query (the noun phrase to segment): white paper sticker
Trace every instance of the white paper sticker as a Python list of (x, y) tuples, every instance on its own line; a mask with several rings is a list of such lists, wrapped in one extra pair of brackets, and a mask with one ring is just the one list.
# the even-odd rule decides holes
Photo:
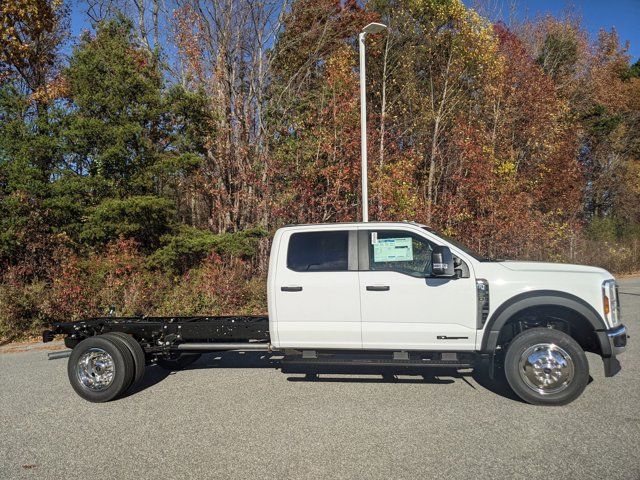
[(372, 232), (371, 235), (371, 243), (372, 245), (376, 245), (378, 242), (377, 232)]
[(413, 245), (411, 237), (405, 237), (403, 238), (390, 238), (377, 240), (377, 242), (374, 246), (374, 262), (413, 261)]

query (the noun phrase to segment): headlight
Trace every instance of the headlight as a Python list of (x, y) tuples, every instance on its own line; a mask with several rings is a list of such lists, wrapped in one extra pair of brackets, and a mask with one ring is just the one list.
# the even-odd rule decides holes
[(603, 281), (602, 288), (603, 309), (606, 321), (611, 329), (620, 323), (620, 305), (618, 295), (618, 286), (614, 279)]

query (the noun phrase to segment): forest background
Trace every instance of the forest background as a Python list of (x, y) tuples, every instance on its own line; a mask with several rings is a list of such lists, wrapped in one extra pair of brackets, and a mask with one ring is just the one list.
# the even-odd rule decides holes
[(72, 320), (103, 313), (112, 304), (120, 315), (256, 314), (266, 312), (265, 278), (270, 236), (282, 224), (351, 221), (359, 219), (360, 139), (357, 34), (371, 20), (389, 24), (390, 32), (367, 37), (367, 78), (369, 117), (370, 219), (421, 221), (490, 257), (574, 262), (601, 266), (619, 274), (640, 270), (640, 63), (628, 55), (628, 45), (611, 29), (590, 37), (577, 14), (497, 21), (482, 3), (472, 9), (459, 0), (125, 0), (84, 0), (79, 6), (91, 27), (78, 36), (70, 34), (70, 6), (63, 0), (3, 0), (0, 13), (0, 342), (29, 336), (51, 320)]

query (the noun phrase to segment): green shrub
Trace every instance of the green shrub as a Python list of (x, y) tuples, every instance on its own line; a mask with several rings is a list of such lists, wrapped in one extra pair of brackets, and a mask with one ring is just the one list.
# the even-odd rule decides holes
[(628, 243), (636, 239), (640, 238), (640, 224), (623, 219), (612, 217), (594, 217), (588, 225), (586, 231), (588, 239), (606, 242), (622, 241)]
[(243, 315), (266, 314), (267, 309), (266, 300), (266, 279), (257, 275), (249, 262), (237, 259), (223, 261), (215, 252), (209, 256), (198, 266), (191, 269), (182, 276), (177, 278), (166, 292), (158, 309), (157, 313), (161, 315)]
[(46, 283), (41, 281), (24, 284), (17, 282), (5, 282), (0, 285), (0, 341), (19, 339), (30, 334), (46, 325), (46, 319), (41, 307), (42, 299), (46, 293)]
[(259, 228), (233, 233), (214, 234), (210, 232), (191, 227), (182, 227), (177, 234), (164, 236), (162, 240), (163, 246), (151, 255), (149, 259), (150, 266), (164, 269), (174, 273), (182, 273), (196, 265), (211, 253), (216, 253), (222, 257), (234, 257), (248, 259), (256, 257), (259, 240), (266, 236), (267, 232)]
[(81, 239), (92, 245), (99, 245), (114, 241), (121, 237), (135, 239), (144, 251), (150, 251), (159, 245), (160, 238), (170, 232), (174, 213), (173, 201), (153, 196), (133, 196), (125, 199), (108, 199), (93, 209), (85, 224), (81, 235)]

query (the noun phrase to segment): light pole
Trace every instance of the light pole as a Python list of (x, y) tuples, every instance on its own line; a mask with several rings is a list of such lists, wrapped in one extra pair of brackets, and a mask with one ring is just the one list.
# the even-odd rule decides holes
[(368, 186), (367, 139), (366, 112), (366, 91), (365, 48), (365, 37), (367, 33), (379, 33), (388, 27), (383, 24), (374, 22), (367, 25), (359, 35), (359, 51), (360, 73), (360, 92), (361, 114), (361, 164), (362, 198), (362, 222), (368, 222)]

